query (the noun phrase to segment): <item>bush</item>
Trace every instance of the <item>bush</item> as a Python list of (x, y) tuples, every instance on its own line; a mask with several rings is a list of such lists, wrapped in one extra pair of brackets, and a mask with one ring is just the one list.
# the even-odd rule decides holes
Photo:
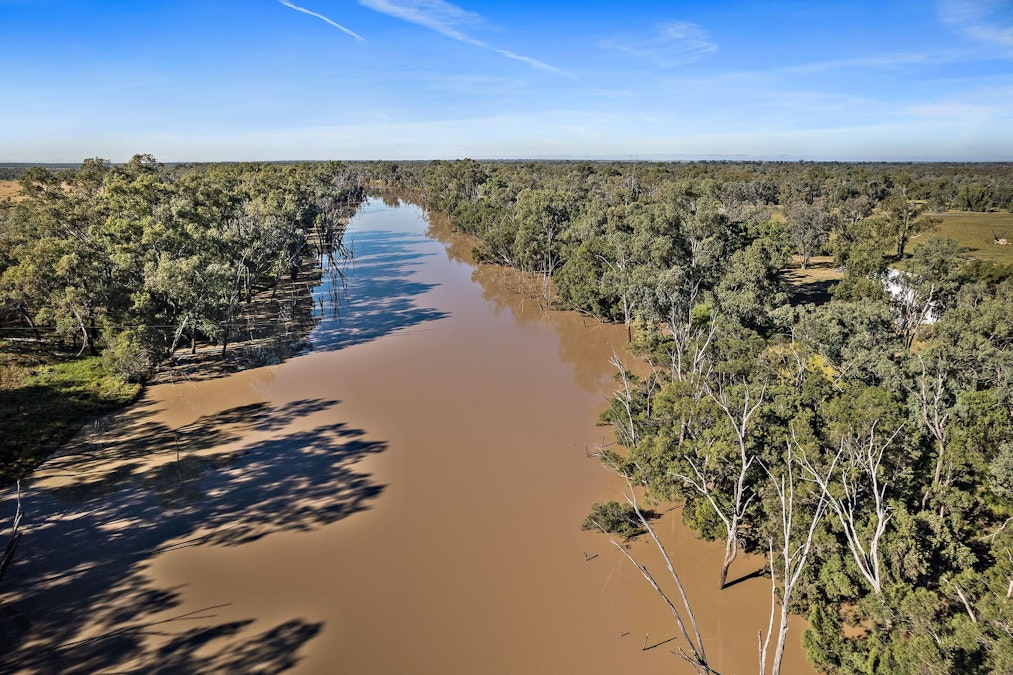
[(103, 363), (108, 371), (117, 375), (127, 382), (134, 383), (143, 383), (149, 380), (153, 374), (156, 362), (140, 331), (131, 329), (117, 334), (107, 339), (107, 347), (103, 353)]
[[(646, 532), (632, 505), (628, 504), (620, 504), (615, 500), (604, 503), (594, 503), (582, 526), (582, 530), (592, 530), (601, 529), (610, 534), (619, 535), (628, 540)], [(646, 520), (656, 516), (652, 512), (642, 511)]]
[(997, 455), (990, 464), (990, 487), (993, 493), (1004, 499), (1013, 501), (1013, 443), (1003, 443), (1000, 447)]

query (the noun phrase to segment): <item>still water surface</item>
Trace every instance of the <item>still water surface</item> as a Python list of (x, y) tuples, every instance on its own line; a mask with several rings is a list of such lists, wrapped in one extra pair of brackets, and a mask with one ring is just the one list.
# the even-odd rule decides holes
[[(578, 529), (591, 503), (619, 497), (621, 484), (587, 453), (610, 438), (595, 422), (613, 385), (609, 357), (626, 342), (623, 328), (598, 325), (569, 312), (543, 312), (536, 301), (516, 292), (518, 278), (510, 271), (470, 264), (469, 244), (411, 204), (376, 197), (355, 216), (347, 235), (355, 253), (344, 290), (325, 283), (319, 290), (321, 323), (311, 337), (312, 351), (283, 363), (212, 380), (152, 386), (140, 404), (89, 430), (34, 475), (25, 500), (29, 527), (0, 599), (1, 670), (88, 672), (94, 671), (384, 673), (674, 673), (688, 670), (672, 653), (676, 631), (668, 612), (632, 566), (599, 535)], [(756, 633), (769, 614), (769, 584), (758, 578), (715, 592), (722, 546), (696, 542), (671, 511), (657, 525), (689, 587), (712, 662), (723, 674), (756, 672)], [(811, 672), (798, 647), (800, 626), (794, 623), (784, 672)], [(663, 566), (642, 543), (634, 546), (661, 579)], [(763, 560), (739, 560), (731, 577), (757, 570)]]

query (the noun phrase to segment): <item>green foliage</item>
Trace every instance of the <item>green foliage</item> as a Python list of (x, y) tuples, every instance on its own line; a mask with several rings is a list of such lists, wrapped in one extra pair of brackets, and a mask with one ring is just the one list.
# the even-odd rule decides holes
[[(788, 605), (809, 615), (806, 650), (817, 669), (830, 673), (1009, 672), (1013, 657), (1008, 589), (1013, 575), (1013, 527), (1006, 527), (1013, 508), (1013, 287), (1005, 248), (991, 244), (1004, 233), (1007, 215), (946, 214), (943, 239), (925, 236), (940, 224), (930, 209), (1009, 208), (1013, 195), (1008, 165), (876, 165), (707, 162), (698, 164), (488, 163), (480, 165), (442, 163), (382, 166), (405, 185), (419, 185), (461, 228), (479, 238), (478, 257), (552, 276), (561, 304), (632, 328), (630, 349), (650, 363), (641, 379), (624, 372), (602, 420), (612, 425), (623, 448), (607, 452), (607, 461), (656, 498), (678, 500), (684, 520), (703, 537), (731, 541), (730, 548), (766, 553), (767, 537), (779, 532), (781, 511), (770, 475), (786, 477), (785, 456), (792, 457), (797, 504), (807, 513), (818, 499), (817, 474), (836, 504), (814, 531), (810, 560)], [(791, 306), (782, 278), (792, 252), (803, 260), (828, 250), (843, 277), (826, 303)], [(613, 502), (594, 506), (595, 519), (626, 535), (632, 522), (630, 510)], [(908, 294), (893, 298), (885, 289), (892, 267), (903, 269)], [(928, 308), (936, 322), (923, 322)]]
[[(0, 207), (0, 309), (6, 322), (0, 326), (35, 338), (34, 348), (41, 353), (54, 344), (96, 356), (102, 353), (107, 370), (134, 384), (146, 381), (160, 362), (171, 356), (183, 338), (228, 346), (236, 316), (257, 291), (276, 286), (283, 275), (297, 276), (302, 266), (330, 245), (339, 246), (343, 220), (364, 195), (360, 175), (340, 163), (203, 165), (170, 169), (146, 154), (117, 167), (102, 159), (86, 159), (77, 169), (58, 173), (34, 166), (20, 173), (21, 198)], [(43, 450), (22, 448), (17, 451), (37, 458)]]
[(145, 339), (143, 330), (130, 329), (113, 334), (107, 341), (107, 345), (102, 355), (102, 361), (104, 366), (109, 372), (114, 373), (127, 382), (142, 384), (148, 381), (153, 374), (157, 360), (156, 354), (149, 345), (150, 341)]
[(1004, 442), (999, 446), (998, 451), (989, 464), (989, 487), (995, 495), (1009, 502), (1013, 502), (1013, 442)]
[[(582, 526), (582, 530), (602, 530), (608, 533), (621, 536), (627, 540), (646, 532), (633, 506), (629, 504), (621, 504), (614, 500), (604, 503), (594, 503)], [(644, 513), (646, 519), (650, 513)]]
[(985, 186), (977, 183), (969, 183), (961, 186), (954, 197), (951, 205), (955, 209), (967, 211), (987, 211), (991, 202), (989, 189)]

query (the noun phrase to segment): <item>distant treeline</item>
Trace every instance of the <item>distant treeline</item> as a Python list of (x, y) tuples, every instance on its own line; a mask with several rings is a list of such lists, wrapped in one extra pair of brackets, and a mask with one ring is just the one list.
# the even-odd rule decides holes
[[(829, 673), (896, 673), (1013, 672), (1013, 309), (1013, 267), (969, 259), (955, 241), (932, 237), (932, 210), (1009, 208), (1013, 173), (1008, 165), (744, 163), (486, 163), (464, 160), (423, 164), (374, 163), (366, 168), (372, 179), (411, 188), (477, 240), (478, 259), (519, 267), (541, 277), (546, 300), (631, 327), (632, 348), (650, 365), (645, 379), (620, 370), (615, 397), (603, 417), (613, 425), (623, 450), (604, 452), (605, 460), (655, 499), (682, 501), (684, 520), (702, 536), (726, 542), (725, 562), (713, 577), (722, 587), (741, 570), (732, 566), (740, 549), (770, 557), (780, 604), (810, 621), (802, 642), (816, 668)], [(800, 302), (785, 282), (783, 270), (829, 252), (844, 275), (830, 298), (818, 304)], [(786, 613), (773, 626), (770, 663), (778, 665)], [(616, 506), (594, 510), (620, 520), (629, 512)], [(618, 533), (636, 529), (610, 522)]]
[[(709, 180), (721, 183), (747, 183), (770, 204), (795, 202), (800, 198), (810, 201), (817, 195), (827, 200), (837, 200), (861, 194), (879, 202), (897, 189), (903, 190), (910, 199), (922, 201), (933, 211), (952, 209), (976, 211), (1013, 211), (1013, 166), (1009, 163), (892, 163), (717, 161), (687, 162), (497, 161), (480, 163), (494, 173), (509, 175), (518, 169), (538, 167), (531, 175), (536, 184), (540, 174), (550, 175), (570, 172), (585, 173), (634, 173), (646, 186), (672, 180)], [(368, 163), (387, 183), (415, 184), (428, 165), (424, 162), (388, 162)], [(441, 171), (440, 166), (472, 161), (460, 160), (456, 162), (433, 162), (430, 170)]]
[(215, 342), (225, 349), (232, 338), (232, 323), (240, 306), (259, 290), (272, 287), (285, 275), (297, 275), (304, 259), (314, 255), (313, 242), (339, 239), (342, 218), (365, 197), (360, 172), (338, 162), (284, 164), (248, 163), (163, 166), (149, 155), (137, 155), (127, 164), (117, 165), (91, 158), (74, 169), (53, 170), (39, 166), (19, 167), (20, 199), (0, 203), (0, 329), (8, 334), (38, 339), (39, 349), (47, 348), (45, 338), (58, 338), (94, 355), (103, 351), (108, 366), (129, 380), (145, 380), (158, 362), (170, 356), (182, 340)]

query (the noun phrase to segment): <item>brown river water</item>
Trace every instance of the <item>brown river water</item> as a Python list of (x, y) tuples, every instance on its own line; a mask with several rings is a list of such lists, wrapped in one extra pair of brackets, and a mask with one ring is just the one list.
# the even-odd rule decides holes
[[(370, 201), (352, 221), (347, 235), (355, 252), (343, 294), (319, 288), (321, 322), (310, 338), (313, 350), (279, 364), (200, 382), (180, 382), (150, 387), (141, 403), (88, 429), (25, 483), (24, 539), (0, 593), (0, 672), (121, 672), (492, 673), (690, 673), (675, 654), (677, 630), (669, 612), (636, 570), (602, 535), (579, 530), (591, 503), (620, 497), (623, 484), (588, 454), (611, 437), (595, 420), (613, 387), (610, 351), (625, 344), (624, 328), (600, 325), (571, 312), (543, 312), (536, 301), (517, 292), (518, 277), (512, 271), (470, 264), (469, 243), (428, 220), (416, 206), (389, 197)], [(769, 580), (753, 577), (719, 593), (716, 588), (723, 545), (696, 541), (672, 508), (656, 523), (696, 609), (710, 662), (722, 674), (757, 672), (756, 631), (766, 626), (770, 610)], [(812, 673), (799, 646), (802, 622), (794, 622), (783, 673)], [(630, 549), (663, 580), (664, 566), (645, 541)], [(747, 575), (764, 565), (761, 558), (739, 558), (730, 578)], [(14, 509), (8, 492), (0, 516)], [(338, 296), (338, 315), (326, 299)]]

